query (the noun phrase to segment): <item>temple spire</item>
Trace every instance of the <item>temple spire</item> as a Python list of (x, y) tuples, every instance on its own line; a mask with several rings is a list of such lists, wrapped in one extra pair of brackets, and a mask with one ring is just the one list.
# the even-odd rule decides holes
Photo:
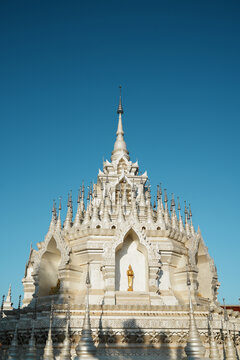
[(66, 323), (65, 338), (63, 345), (63, 348), (61, 354), (61, 360), (70, 360), (71, 358), (71, 342), (69, 334), (70, 318), (70, 306), (68, 301), (67, 319)]
[(37, 359), (36, 350), (36, 346), (34, 332), (34, 323), (32, 326), (31, 336), (29, 341), (28, 348), (25, 355), (25, 360), (35, 360)]
[(53, 344), (52, 339), (52, 330), (53, 312), (53, 300), (51, 304), (50, 317), (50, 323), (49, 327), (48, 336), (45, 346), (44, 350), (44, 354), (43, 359), (46, 360), (54, 360)]
[(213, 319), (210, 307), (210, 301), (209, 303), (209, 314), (208, 318), (209, 326), (209, 338), (210, 336), (209, 345), (210, 343), (209, 350), (209, 356), (211, 360), (219, 360), (220, 358), (219, 350), (218, 349), (217, 342), (215, 338), (215, 335), (213, 329)]
[(89, 266), (89, 262), (87, 266), (86, 287), (86, 303), (85, 314), (83, 324), (82, 333), (78, 344), (76, 348), (76, 352), (77, 356), (76, 355), (75, 360), (87, 359), (88, 360), (94, 360), (96, 359), (95, 355), (97, 350), (94, 344), (92, 336), (91, 325), (90, 321), (89, 302), (89, 289), (91, 285), (90, 286)]
[(61, 203), (61, 197), (59, 197), (59, 213), (56, 225), (56, 229), (60, 231), (61, 231), (62, 226), (61, 225), (61, 208), (62, 210)]
[(114, 149), (112, 153), (111, 160), (113, 161), (118, 159), (119, 157), (124, 156), (129, 160), (129, 153), (127, 150), (126, 144), (124, 138), (124, 133), (122, 123), (122, 117), (123, 111), (121, 99), (121, 85), (120, 88), (120, 93), (119, 104), (117, 112), (119, 116), (118, 120), (118, 124), (117, 133), (116, 132), (117, 137), (114, 145)]
[(194, 315), (193, 307), (192, 303), (191, 294), (190, 286), (191, 288), (191, 282), (189, 277), (189, 273), (187, 273), (187, 283), (189, 298), (189, 332), (188, 337), (187, 344), (185, 348), (185, 351), (187, 355), (187, 359), (191, 360), (194, 359), (200, 359), (198, 360), (206, 359), (208, 359), (204, 357), (206, 349), (205, 348), (202, 343), (200, 337), (197, 327)]
[(12, 299), (11, 284), (10, 284), (7, 296), (3, 306), (3, 310), (11, 310), (13, 309), (12, 304), (13, 306)]
[(17, 333), (18, 325), (16, 324), (13, 338), (12, 339), (11, 344), (9, 350), (8, 360), (18, 360), (19, 358), (18, 344), (18, 340)]

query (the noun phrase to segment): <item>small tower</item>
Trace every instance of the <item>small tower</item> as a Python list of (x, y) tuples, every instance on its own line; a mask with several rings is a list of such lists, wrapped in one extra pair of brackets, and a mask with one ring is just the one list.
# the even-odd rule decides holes
[(13, 310), (11, 309), (13, 309), (12, 305), (13, 305), (11, 298), (11, 286), (10, 284), (7, 296), (5, 301), (4, 302), (3, 307), (3, 311)]
[(52, 329), (53, 311), (53, 300), (51, 304), (50, 319), (50, 324), (48, 334), (48, 336), (44, 350), (43, 360), (54, 360), (53, 344), (52, 339)]
[(189, 333), (186, 348), (185, 346), (185, 351), (187, 355), (187, 359), (190, 360), (196, 359), (198, 360), (209, 359), (204, 357), (206, 350), (201, 341), (200, 337), (195, 320), (193, 308), (190, 289), (191, 283), (188, 274), (187, 279), (187, 283), (189, 295)]
[(82, 332), (79, 342), (76, 348), (76, 351), (77, 355), (74, 360), (94, 360), (98, 359), (95, 356), (96, 352), (96, 348), (93, 341), (91, 327), (89, 308), (89, 293), (90, 283), (89, 268), (89, 264), (88, 262), (88, 267), (86, 281), (87, 294), (86, 297), (86, 306)]
[(16, 325), (13, 338), (9, 349), (8, 360), (19, 360), (18, 347), (17, 330), (17, 323)]
[(32, 328), (31, 335), (27, 351), (26, 350), (25, 358), (23, 359), (28, 360), (37, 360), (37, 354), (35, 341), (34, 332), (34, 325), (33, 323)]
[(69, 303), (68, 302), (68, 307), (67, 318), (65, 334), (65, 339), (63, 344), (63, 348), (61, 354), (61, 360), (71, 360), (71, 343), (69, 333), (70, 315)]
[(237, 360), (236, 352), (235, 348), (229, 327), (229, 320), (227, 312), (225, 303), (225, 299), (223, 297), (224, 309), (224, 321), (226, 324), (226, 330), (227, 332), (225, 346), (226, 355), (225, 360)]
[(211, 360), (219, 360), (220, 358), (219, 350), (218, 349), (217, 342), (216, 342), (213, 330), (213, 320), (210, 307), (210, 303), (209, 305), (209, 326), (210, 348), (210, 352), (209, 356)]

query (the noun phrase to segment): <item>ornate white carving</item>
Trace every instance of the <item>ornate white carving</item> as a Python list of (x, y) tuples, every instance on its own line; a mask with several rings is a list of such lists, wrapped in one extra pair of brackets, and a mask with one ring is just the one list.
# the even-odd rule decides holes
[(41, 259), (43, 255), (47, 250), (48, 245), (52, 238), (55, 240), (57, 248), (60, 251), (61, 255), (61, 260), (60, 267), (66, 265), (69, 261), (71, 248), (66, 244), (66, 242), (62, 236), (61, 231), (60, 233), (57, 229), (54, 233), (54, 231), (49, 231), (46, 236), (43, 243), (41, 243), (41, 247), (39, 251), (35, 254), (34, 258), (34, 262), (33, 271), (35, 272), (38, 268), (40, 264)]
[(116, 230), (116, 234), (114, 237), (114, 241), (109, 242), (105, 242), (103, 246), (104, 250), (104, 254), (103, 254), (106, 265), (114, 264), (115, 260), (115, 251), (117, 247), (121, 244), (128, 233), (132, 230), (136, 233), (140, 243), (146, 247), (148, 251), (149, 263), (151, 263), (151, 266), (159, 266), (159, 262), (160, 258), (158, 244), (153, 244), (149, 242), (146, 236), (145, 231), (140, 228), (140, 224), (139, 224), (133, 219), (131, 218), (126, 221)]

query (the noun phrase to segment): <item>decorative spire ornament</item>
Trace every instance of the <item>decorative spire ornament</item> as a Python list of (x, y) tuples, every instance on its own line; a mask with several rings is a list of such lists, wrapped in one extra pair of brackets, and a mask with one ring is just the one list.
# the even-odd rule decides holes
[(65, 338), (63, 345), (63, 348), (61, 354), (61, 360), (71, 360), (71, 343), (69, 333), (70, 316), (69, 301), (68, 304), (67, 319), (66, 323)]
[(78, 192), (77, 205), (78, 203), (77, 210), (75, 218), (73, 225), (74, 228), (76, 228), (80, 227), (81, 223), (81, 216), (82, 218), (81, 213), (82, 215), (81, 206), (81, 195), (82, 197), (81, 190), (81, 186)]
[(50, 323), (49, 327), (48, 336), (44, 350), (43, 360), (54, 360), (53, 342), (52, 341), (52, 330), (53, 312), (53, 301), (51, 302), (50, 319)]
[(120, 87), (119, 86), (120, 90), (119, 104), (117, 112), (119, 116), (118, 123), (117, 134), (116, 132), (117, 137), (114, 145), (114, 149), (112, 153), (111, 160), (113, 161), (118, 159), (119, 157), (124, 156), (125, 156), (128, 161), (129, 159), (129, 153), (127, 150), (126, 144), (124, 138), (124, 133), (122, 123), (122, 119), (123, 111), (121, 97), (121, 85)]
[(119, 224), (123, 224), (123, 223), (125, 220), (123, 213), (122, 200), (122, 192), (120, 187), (119, 194), (119, 198), (118, 211), (118, 215), (117, 220)]
[(217, 342), (216, 342), (213, 330), (213, 318), (211, 312), (210, 305), (210, 301), (209, 303), (209, 314), (208, 318), (209, 324), (209, 333), (210, 342), (209, 340), (210, 346), (210, 351), (209, 356), (211, 360), (219, 360), (220, 358), (219, 350), (218, 349)]
[(201, 341), (199, 333), (197, 327), (194, 315), (193, 307), (192, 303), (191, 294), (190, 286), (191, 288), (191, 283), (188, 272), (187, 274), (187, 282), (189, 297), (189, 333), (186, 348), (185, 346), (185, 351), (187, 355), (187, 359), (190, 360), (196, 359), (198, 360), (209, 359), (204, 357), (205, 353), (206, 350)]
[(110, 219), (108, 207), (108, 195), (109, 194), (105, 193), (104, 205), (103, 212), (102, 220), (103, 224), (104, 225), (102, 226), (107, 228), (109, 225)]
[(236, 352), (235, 348), (229, 327), (229, 320), (228, 316), (225, 302), (225, 298), (223, 298), (224, 310), (224, 321), (226, 324), (226, 334), (225, 351), (226, 353), (225, 360), (237, 360)]
[(72, 222), (72, 194), (70, 191), (70, 194), (68, 194), (67, 213), (66, 218), (64, 224), (64, 230), (69, 230), (71, 228)]
[(56, 226), (57, 217), (56, 210), (56, 204), (54, 199), (53, 201), (52, 216), (49, 228), (49, 231), (54, 231)]
[(61, 199), (63, 198), (59, 197), (59, 213), (56, 225), (56, 230), (61, 231), (62, 227), (61, 222), (61, 210), (62, 208), (61, 203)]
[(3, 309), (4, 311), (8, 311), (13, 309), (12, 305), (13, 305), (11, 297), (12, 297), (11, 292), (11, 284), (10, 284), (7, 296), (5, 301), (3, 305)]
[(181, 208), (179, 198), (178, 196), (177, 200), (178, 198), (178, 203), (179, 219), (179, 228), (180, 232), (184, 232), (185, 228), (184, 230), (184, 226), (181, 214)]
[(97, 223), (99, 223), (100, 220), (99, 219), (98, 213), (97, 198), (97, 190), (95, 189), (93, 193), (93, 202), (92, 200), (93, 207), (93, 211), (92, 215), (91, 222), (92, 227), (95, 227)]
[(8, 353), (8, 360), (19, 360), (18, 342), (17, 333), (18, 328), (18, 324), (16, 324), (13, 338), (12, 339), (10, 347)]
[(151, 196), (150, 189), (149, 187), (147, 194), (147, 205), (146, 203), (147, 209), (147, 221), (148, 227), (152, 227), (154, 223), (153, 218), (152, 211), (151, 200)]
[(166, 225), (170, 225), (170, 219), (168, 207), (168, 202), (167, 191), (168, 190), (164, 189), (164, 199), (165, 205), (164, 218)]
[(157, 189), (157, 223), (161, 229), (165, 229), (166, 228), (164, 218), (163, 206), (162, 201), (162, 196), (161, 183), (160, 186), (158, 184)]
[(190, 230), (188, 220), (189, 216), (186, 204), (186, 201), (184, 201), (185, 205), (185, 211), (184, 209), (185, 219), (185, 230), (188, 236), (190, 235)]
[(175, 209), (175, 202), (174, 195), (172, 192), (171, 207), (171, 214), (172, 212), (171, 219), (171, 224), (174, 229), (178, 228), (178, 221)]
[(137, 222), (139, 221), (138, 217), (138, 213), (136, 201), (136, 196), (135, 185), (133, 184), (132, 188), (132, 192), (131, 207), (131, 212), (133, 217)]
[(89, 262), (88, 265), (86, 280), (86, 287), (87, 291), (86, 296), (86, 306), (84, 319), (83, 324), (82, 333), (78, 344), (76, 348), (76, 351), (77, 355), (74, 360), (96, 360), (95, 353), (96, 355), (96, 348), (93, 341), (92, 335), (90, 318), (89, 305), (89, 291), (90, 285), (89, 266)]
[(24, 360), (37, 360), (37, 355), (35, 339), (34, 332), (34, 324), (33, 322), (32, 328), (31, 335), (27, 350), (25, 356)]

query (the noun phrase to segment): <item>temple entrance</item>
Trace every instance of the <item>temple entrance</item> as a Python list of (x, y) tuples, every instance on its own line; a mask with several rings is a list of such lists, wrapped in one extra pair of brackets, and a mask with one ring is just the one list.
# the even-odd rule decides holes
[(46, 251), (43, 255), (41, 259), (40, 267), (39, 272), (39, 296), (45, 296), (57, 294), (59, 285), (60, 285), (58, 277), (58, 267), (60, 263), (61, 258), (61, 254), (56, 245), (54, 238), (52, 238), (49, 243)]
[[(127, 292), (132, 285), (132, 292), (148, 292), (148, 272), (147, 255), (147, 251), (145, 247), (140, 244), (138, 237), (134, 231), (130, 230), (125, 237), (123, 242), (118, 246), (116, 250), (115, 261), (115, 290)], [(133, 276), (130, 276), (129, 265), (131, 266), (133, 272)]]

